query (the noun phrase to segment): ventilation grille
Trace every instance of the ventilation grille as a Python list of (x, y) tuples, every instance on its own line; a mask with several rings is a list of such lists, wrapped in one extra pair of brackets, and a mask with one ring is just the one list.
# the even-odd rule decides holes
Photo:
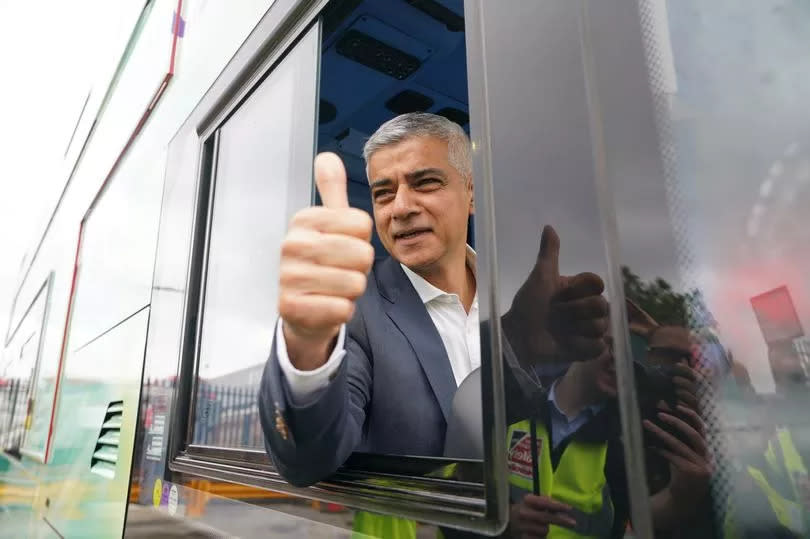
[(336, 45), (337, 53), (374, 70), (399, 80), (404, 80), (420, 67), (421, 62), (418, 58), (384, 43), (367, 34), (350, 28), (340, 39)]
[(464, 18), (435, 0), (404, 0), (409, 4), (432, 18), (445, 25), (448, 30), (452, 32), (460, 32), (464, 31)]
[(121, 427), (122, 423), (123, 401), (113, 401), (108, 406), (96, 445), (91, 460), (91, 472), (102, 476), (113, 480), (118, 459)]

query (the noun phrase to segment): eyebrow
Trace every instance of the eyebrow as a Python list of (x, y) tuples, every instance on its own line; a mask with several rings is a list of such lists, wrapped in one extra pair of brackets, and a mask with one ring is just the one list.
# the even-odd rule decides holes
[[(446, 176), (443, 170), (436, 168), (424, 168), (426, 169), (421, 169), (411, 172), (405, 174), (406, 180), (410, 183), (426, 176), (440, 176), (443, 180)], [(373, 190), (378, 187), (390, 185), (394, 182), (389, 178), (381, 178), (383, 179), (376, 180), (370, 184), (370, 189)]]
[(372, 183), (371, 182), (370, 189), (374, 191), (375, 188), (383, 186), (392, 184), (393, 182), (392, 180), (388, 178), (384, 178), (384, 179), (377, 180)]
[(426, 169), (421, 169), (405, 174), (406, 179), (410, 182), (425, 176), (439, 176), (444, 179), (445, 175), (445, 172), (438, 168), (424, 168)]

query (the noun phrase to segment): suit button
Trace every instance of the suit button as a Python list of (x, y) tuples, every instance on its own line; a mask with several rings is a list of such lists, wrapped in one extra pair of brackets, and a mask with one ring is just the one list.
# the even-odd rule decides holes
[(288, 428), (279, 408), (278, 402), (274, 402), (274, 408), (275, 426), (276, 430), (283, 440), (288, 440), (289, 434)]

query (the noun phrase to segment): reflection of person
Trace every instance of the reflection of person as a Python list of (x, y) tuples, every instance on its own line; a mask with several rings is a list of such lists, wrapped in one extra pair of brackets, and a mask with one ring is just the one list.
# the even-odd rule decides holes
[[(512, 423), (508, 430), (509, 481), (511, 485), (512, 503), (509, 533), (513, 537), (622, 537), (629, 516), (619, 419), (613, 400), (615, 396), (615, 378), (612, 355), (607, 353), (596, 359), (572, 364), (563, 376), (553, 383), (545, 397), (524, 411), (535, 421), (527, 419)], [(536, 442), (531, 439), (531, 424), (535, 426)], [(510, 408), (510, 416), (518, 413), (513, 404)], [(533, 468), (535, 453), (539, 465)]]
[(727, 434), (730, 440), (731, 451), (729, 469), (734, 470), (723, 522), (723, 534), (727, 539), (763, 537), (806, 537), (810, 527), (810, 482), (806, 462), (797, 443), (794, 429), (779, 425), (782, 419), (762, 397), (753, 392), (728, 401), (726, 414), (732, 425)]
[[(518, 537), (582, 537), (599, 536), (622, 537), (629, 517), (619, 419), (616, 404), (616, 384), (612, 353), (606, 353), (596, 359), (572, 364), (564, 375), (552, 385), (546, 397), (534, 412), (537, 442), (532, 444), (530, 420), (513, 423), (509, 431), (510, 482), (512, 486), (513, 499), (511, 531)], [(645, 427), (653, 434), (658, 452), (670, 464), (668, 483), (653, 493), (650, 499), (654, 525), (658, 531), (675, 531), (683, 529), (705, 503), (710, 473), (702, 422), (693, 408), (680, 401), (674, 411), (662, 402), (657, 415), (659, 424), (645, 420)], [(533, 459), (526, 454), (533, 444), (536, 448), (538, 465), (535, 479), (531, 476)], [(685, 397), (684, 388), (679, 386), (678, 394)]]
[[(373, 251), (369, 242), (372, 222), (364, 212), (348, 207), (345, 170), (334, 154), (319, 155), (315, 165), (316, 182), (325, 206), (305, 209), (295, 214), (281, 250), (279, 306), (280, 319), (260, 390), (260, 413), (269, 451), (280, 473), (293, 484), (308, 485), (329, 476), (354, 450), (387, 454), (442, 455), (447, 414), (458, 384), (480, 363), (475, 254), (466, 243), (467, 222), (474, 209), (470, 142), (459, 126), (437, 115), (414, 113), (400, 116), (382, 125), (364, 146), (377, 234), (391, 257), (372, 264)], [(525, 287), (523, 309), (550, 311), (548, 303), (566, 307), (570, 321), (579, 313), (585, 318), (569, 328), (569, 336), (557, 331), (560, 343), (574, 347), (590, 345), (601, 340), (597, 330), (603, 313), (593, 314), (593, 304), (603, 301), (588, 279), (559, 277), (553, 246), (545, 248), (532, 275), (537, 283)], [(583, 312), (582, 301), (592, 308)]]

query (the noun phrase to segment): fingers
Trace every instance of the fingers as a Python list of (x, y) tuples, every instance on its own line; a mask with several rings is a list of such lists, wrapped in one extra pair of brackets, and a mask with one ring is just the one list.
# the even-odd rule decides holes
[(550, 328), (555, 338), (568, 349), (569, 355), (578, 360), (586, 360), (600, 355), (607, 350), (607, 344), (605, 338), (609, 330), (608, 303), (602, 296), (597, 295), (563, 302), (553, 302), (549, 316)]
[[(662, 421), (672, 426), (685, 437), (689, 444), (690, 448), (695, 451), (698, 455), (705, 455), (708, 451), (704, 437), (700, 433), (701, 428), (695, 429), (690, 423), (675, 415), (667, 413), (659, 413), (658, 416)], [(679, 408), (687, 409), (679, 406)]]
[[(692, 462), (700, 462), (701, 456), (683, 442), (651, 421), (645, 419), (643, 422), (645, 428), (655, 435), (661, 441), (663, 445), (662, 449), (665, 449), (686, 459)], [(672, 424), (663, 418), (667, 414), (659, 413), (658, 416), (665, 422)], [(686, 426), (692, 431), (691, 427)]]
[(602, 295), (594, 295), (575, 299), (563, 300), (556, 297), (552, 300), (551, 311), (551, 316), (559, 323), (569, 323), (579, 320), (586, 320), (599, 318), (607, 320), (609, 313), (609, 306), (607, 301)]
[(369, 242), (350, 236), (339, 234), (324, 234), (307, 228), (295, 228), (290, 230), (281, 247), (282, 259), (282, 272), (285, 261), (308, 262), (324, 266), (358, 271), (364, 273), (369, 271), (374, 259), (374, 249)]
[(348, 208), (347, 180), (344, 166), (341, 160), (336, 154), (329, 152), (317, 154), (314, 164), (315, 181), (324, 206), (328, 208)]
[(518, 509), (518, 517), (522, 525), (521, 529), (528, 531), (532, 527), (536, 528), (552, 524), (569, 528), (574, 528), (576, 525), (576, 520), (570, 512), (572, 510), (570, 506), (556, 501), (546, 496), (526, 495), (523, 500)]
[(693, 392), (681, 389), (676, 389), (675, 394), (679, 401), (680, 401), (690, 408), (697, 409), (699, 405), (697, 397)]
[(569, 323), (571, 334), (598, 339), (603, 339), (609, 330), (609, 321), (608, 317), (597, 317), (599, 318), (594, 318), (575, 320)]
[(291, 229), (305, 229), (314, 230), (325, 233), (348, 235), (366, 241), (370, 241), (373, 223), (371, 218), (365, 211), (355, 208), (336, 209), (316, 206), (304, 209), (296, 213), (291, 222)]
[(324, 206), (302, 209), (294, 215), (282, 245), (279, 272), (279, 313), (283, 321), (288, 353), (293, 364), (315, 368), (327, 360), (326, 346), (337, 333), (340, 325), (349, 321), (354, 311), (354, 301), (365, 292), (367, 277), (374, 260), (374, 250), (370, 242), (373, 223), (368, 213), (348, 206), (346, 175), (342, 162), (335, 154), (326, 153), (318, 155), (315, 161), (315, 178)]
[(527, 494), (523, 500), (526, 505), (536, 510), (547, 511), (569, 512), (573, 509), (571, 506), (555, 500), (547, 496), (542, 496)]
[(677, 405), (676, 407), (680, 414), (681, 419), (685, 421), (705, 439), (705, 426), (702, 419), (694, 409), (681, 405)]
[(280, 283), (287, 293), (300, 293), (306, 295), (323, 295), (341, 297), (349, 299), (356, 299), (365, 291), (367, 279), (365, 272), (344, 269), (304, 262), (285, 262), (285, 267), (281, 270)]
[(604, 282), (597, 274), (586, 272), (574, 276), (565, 278), (563, 285), (556, 295), (554, 299), (558, 301), (567, 301), (592, 296), (598, 296), (604, 292), (605, 288)]

